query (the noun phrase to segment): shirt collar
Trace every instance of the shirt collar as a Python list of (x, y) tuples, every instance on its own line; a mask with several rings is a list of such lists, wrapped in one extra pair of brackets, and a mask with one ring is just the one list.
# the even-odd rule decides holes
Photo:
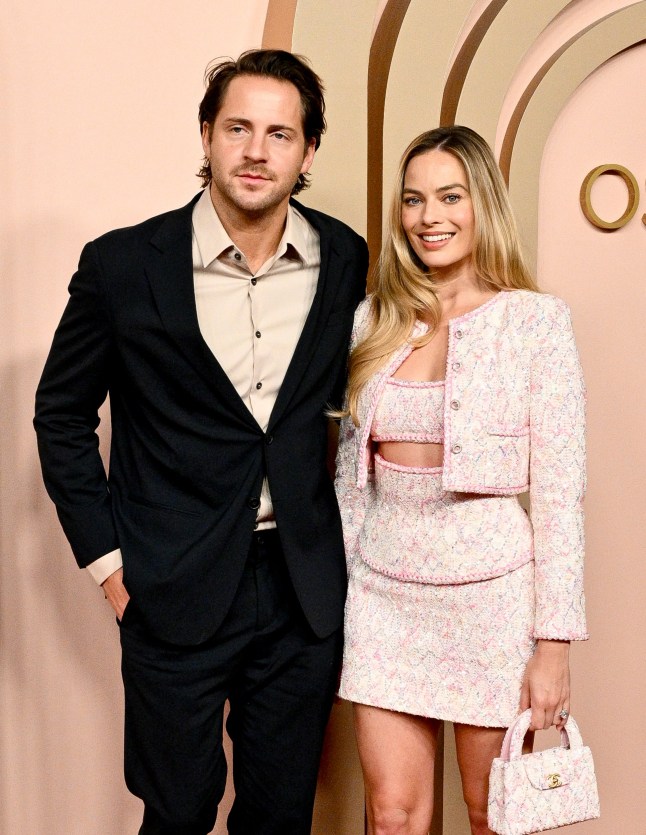
[[(216, 259), (232, 248), (237, 251), (235, 245), (226, 232), (215, 210), (207, 186), (193, 208), (192, 219), (193, 231), (202, 262), (202, 267), (206, 268)], [(294, 256), (304, 262), (308, 252), (308, 239), (309, 224), (301, 214), (290, 204), (287, 210), (286, 226), (276, 253), (276, 258)]]

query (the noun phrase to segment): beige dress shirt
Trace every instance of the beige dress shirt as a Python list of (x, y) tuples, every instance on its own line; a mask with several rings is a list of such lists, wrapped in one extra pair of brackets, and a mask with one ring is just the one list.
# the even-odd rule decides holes
[[(276, 251), (253, 275), (250, 271), (245, 256), (229, 238), (212, 204), (209, 189), (205, 190), (193, 208), (192, 263), (198, 322), (202, 336), (261, 429), (266, 430), (272, 410), (315, 294), (320, 265), (319, 235), (298, 211), (289, 205), (284, 233)], [(87, 565), (88, 570), (99, 585), (123, 565), (119, 548)], [(275, 526), (269, 486), (265, 478), (256, 525), (258, 529)]]

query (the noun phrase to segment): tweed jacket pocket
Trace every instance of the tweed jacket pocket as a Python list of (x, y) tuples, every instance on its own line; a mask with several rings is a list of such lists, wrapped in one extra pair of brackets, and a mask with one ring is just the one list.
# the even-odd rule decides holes
[(530, 442), (530, 435), (529, 426), (492, 425), (488, 426), (488, 438), (486, 462), (485, 484), (501, 488), (517, 488), (521, 490), (527, 486), (528, 482)]

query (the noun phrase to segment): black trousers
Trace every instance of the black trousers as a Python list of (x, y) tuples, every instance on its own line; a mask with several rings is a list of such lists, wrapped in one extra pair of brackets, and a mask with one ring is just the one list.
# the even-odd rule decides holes
[(122, 670), (125, 692), (125, 775), (129, 790), (144, 800), (145, 810), (140, 835), (205, 835), (212, 830), (225, 787), (227, 768), (222, 742), (223, 709), (227, 698), (231, 708), (226, 726), (233, 743), (234, 804), (228, 819), (228, 831), (234, 835), (309, 835), (320, 754), (336, 682), (341, 653), (342, 630), (322, 640), (315, 636), (304, 619), (288, 577), (276, 531), (256, 532), (243, 577), (232, 607), (216, 637), (197, 647), (177, 647), (153, 638), (138, 620), (136, 608), (128, 604), (121, 624)]

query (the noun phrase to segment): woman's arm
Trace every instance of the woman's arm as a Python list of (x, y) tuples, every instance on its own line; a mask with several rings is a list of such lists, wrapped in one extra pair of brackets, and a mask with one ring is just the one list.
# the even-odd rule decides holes
[(583, 500), (585, 489), (585, 388), (567, 305), (558, 299), (543, 297), (533, 349), (530, 385), (530, 505), (534, 539), (536, 606), (534, 633), (536, 639), (563, 641), (587, 639), (583, 582), (584, 537)]
[(364, 522), (368, 487), (361, 489), (357, 487), (356, 461), (357, 440), (356, 436), (359, 430), (353, 423), (350, 416), (342, 419), (339, 431), (339, 442), (336, 460), (335, 488), (341, 516), (347, 565), (349, 571), (351, 564), (359, 558), (358, 545), (359, 536)]
[(543, 305), (533, 346), (530, 385), (530, 502), (534, 538), (536, 613), (533, 633), (537, 641), (536, 652), (528, 663), (521, 693), (521, 709), (532, 708), (531, 728), (535, 730), (555, 725), (561, 729), (567, 720), (558, 714), (564, 710), (569, 712), (570, 698), (569, 641), (587, 639), (583, 582), (584, 537), (582, 504), (585, 490), (585, 389), (568, 308), (563, 301), (546, 296), (541, 299)]
[[(357, 464), (359, 439), (361, 428), (355, 426), (350, 416), (345, 416), (340, 423), (336, 462), (335, 487), (342, 521), (347, 566), (349, 571), (352, 562), (358, 559), (358, 538), (364, 522), (368, 488), (360, 489), (357, 485)], [(354, 349), (362, 337), (370, 310), (371, 300), (368, 296), (358, 307), (355, 316), (350, 345), (350, 352)]]

